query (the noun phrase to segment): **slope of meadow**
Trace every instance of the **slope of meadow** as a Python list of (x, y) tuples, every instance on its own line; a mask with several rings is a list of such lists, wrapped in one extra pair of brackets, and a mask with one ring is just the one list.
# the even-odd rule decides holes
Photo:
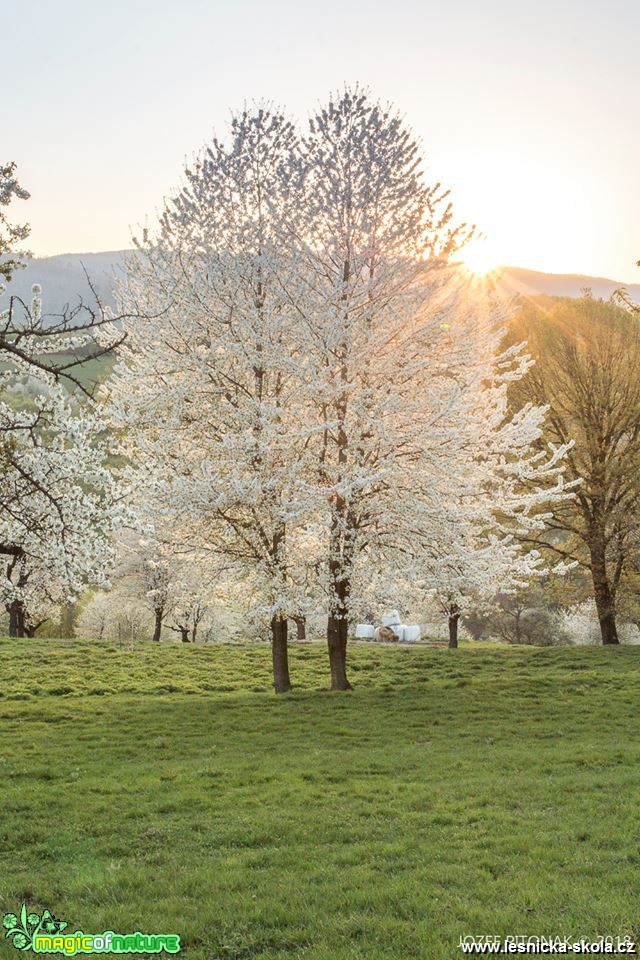
[[(325, 652), (317, 644), (291, 648), (295, 693), (280, 700), (270, 693), (268, 647), (144, 645), (130, 652), (107, 644), (0, 641), (3, 682), (0, 688), (0, 901), (4, 911), (49, 909), (75, 929), (179, 933), (187, 960), (445, 958), (457, 956), (459, 936), (489, 934), (590, 936), (633, 934), (637, 915), (638, 827), (640, 650), (634, 649), (542, 649), (490, 647), (396, 649), (354, 645), (350, 654), (353, 694), (327, 694)], [(17, 955), (5, 940), (0, 956)]]

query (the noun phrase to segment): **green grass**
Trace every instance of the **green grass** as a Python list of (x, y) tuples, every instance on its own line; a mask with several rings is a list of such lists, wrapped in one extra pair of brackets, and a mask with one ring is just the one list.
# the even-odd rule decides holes
[[(280, 699), (270, 693), (269, 652), (265, 647), (142, 645), (131, 653), (106, 644), (0, 641), (3, 680), (0, 693), (0, 911), (47, 908), (75, 929), (180, 933), (187, 960), (312, 960), (454, 958), (460, 935), (513, 934), (588, 936), (630, 934), (640, 926), (638, 910), (640, 744), (637, 733), (640, 686), (640, 650), (468, 647), (459, 650), (353, 647), (349, 655), (353, 694), (328, 694), (324, 649), (314, 645), (290, 650), (296, 693)], [(0, 956), (18, 955), (3, 941)]]

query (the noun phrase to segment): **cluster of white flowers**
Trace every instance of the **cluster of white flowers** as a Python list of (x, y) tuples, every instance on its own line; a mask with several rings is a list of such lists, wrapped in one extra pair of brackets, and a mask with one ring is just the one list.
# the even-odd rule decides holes
[(72, 401), (47, 365), (47, 351), (61, 347), (59, 338), (38, 335), (41, 312), (39, 287), (34, 284), (34, 299), (23, 338), (16, 332), (15, 320), (3, 315), (2, 322), (12, 326), (12, 351), (0, 351), (6, 366), (0, 381), (0, 422), (2, 485), (0, 504), (0, 601), (9, 613), (11, 633), (29, 632), (56, 605), (72, 601), (90, 584), (107, 587), (112, 554), (112, 532), (128, 513), (120, 500), (114, 476), (107, 467), (106, 424), (97, 407)]

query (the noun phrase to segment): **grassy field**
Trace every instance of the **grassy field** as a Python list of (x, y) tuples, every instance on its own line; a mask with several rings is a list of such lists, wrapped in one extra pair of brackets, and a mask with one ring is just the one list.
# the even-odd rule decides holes
[[(268, 648), (145, 644), (130, 652), (103, 643), (0, 640), (3, 682), (0, 688), (0, 911), (48, 910), (69, 922), (69, 930), (179, 933), (187, 960), (317, 960), (458, 957), (460, 935), (631, 935), (640, 925), (638, 908), (640, 743), (638, 736), (640, 649), (466, 648), (460, 650), (353, 647), (350, 656), (351, 694), (327, 694), (325, 651), (315, 644), (291, 648), (294, 694), (278, 699), (270, 691)], [(18, 956), (3, 940), (0, 956)]]

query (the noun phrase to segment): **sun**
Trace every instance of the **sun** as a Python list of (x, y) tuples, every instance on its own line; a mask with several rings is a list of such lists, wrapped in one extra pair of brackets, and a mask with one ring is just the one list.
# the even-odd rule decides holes
[(468, 271), (477, 276), (487, 276), (496, 270), (499, 265), (497, 257), (493, 252), (486, 238), (479, 237), (474, 239), (466, 246), (461, 250), (461, 260), (463, 265)]

